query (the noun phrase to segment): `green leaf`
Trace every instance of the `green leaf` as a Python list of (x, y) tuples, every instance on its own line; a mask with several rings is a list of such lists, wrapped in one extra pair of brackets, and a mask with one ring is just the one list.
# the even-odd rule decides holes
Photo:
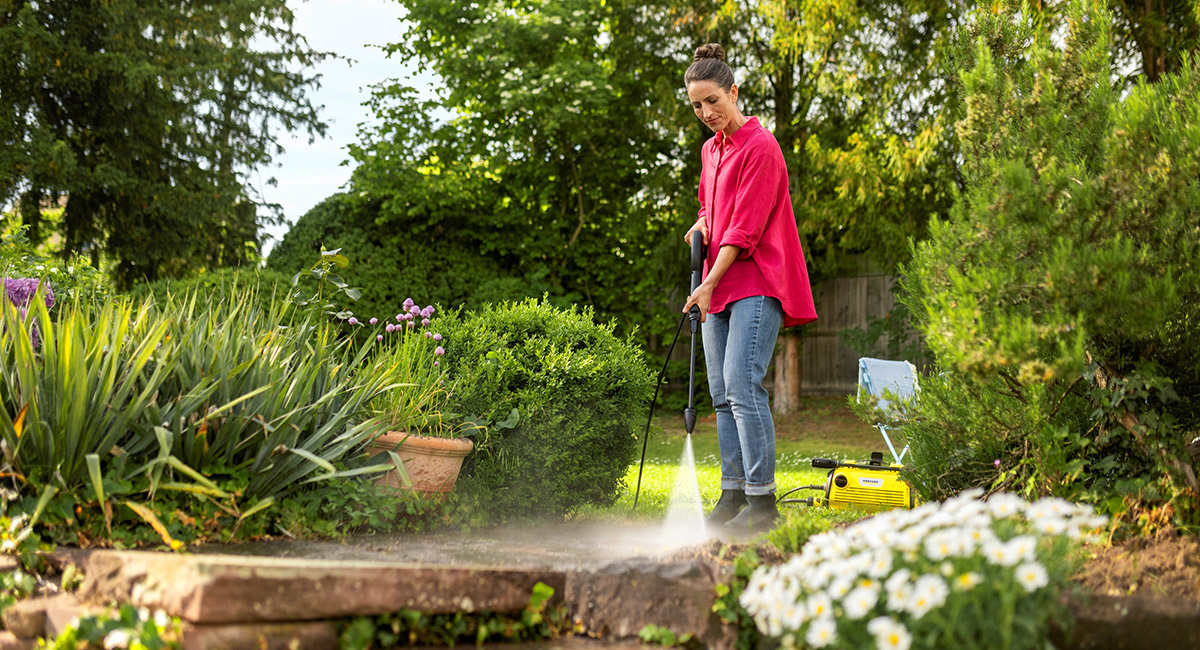
[(93, 490), (98, 502), (103, 507), (105, 500), (105, 494), (100, 467), (99, 456), (93, 453), (85, 456), (88, 471), (92, 484)]
[(534, 585), (528, 607), (532, 611), (541, 611), (545, 605), (553, 596), (555, 592), (554, 588), (540, 581)]
[(511, 429), (517, 426), (520, 421), (520, 415), (517, 408), (513, 408), (506, 419), (495, 424), (495, 427), (499, 429)]
[(331, 475), (336, 473), (336, 467), (326, 459), (304, 449), (298, 448), (288, 448), (287, 451), (311, 462), (324, 470)]

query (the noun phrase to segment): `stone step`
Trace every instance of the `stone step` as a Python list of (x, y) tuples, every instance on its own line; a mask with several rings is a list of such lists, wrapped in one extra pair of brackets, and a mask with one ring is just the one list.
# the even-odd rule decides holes
[(79, 597), (89, 603), (125, 602), (152, 609), (160, 609), (195, 624), (258, 623), (316, 620), (387, 613), (409, 608), (431, 613), (524, 610), (535, 584), (541, 581), (554, 588), (559, 603), (565, 590), (566, 576), (563, 571), (480, 567), (444, 567), (391, 563), (320, 561), (303, 559), (172, 554), (134, 551), (99, 551), (90, 555)]
[[(732, 648), (737, 630), (721, 623), (711, 610), (715, 585), (730, 579), (730, 567), (712, 560), (637, 558), (571, 569), (470, 566), (213, 555), (187, 555), (125, 551), (97, 551), (82, 559), (86, 578), (78, 596), (86, 603), (103, 604), (121, 602), (161, 610), (185, 620), (185, 649), (306, 647), (336, 647), (336, 629), (330, 620), (349, 616), (386, 614), (409, 608), (434, 613), (495, 611), (512, 612), (523, 610), (537, 581), (555, 588), (554, 603), (564, 605), (577, 624), (588, 634), (606, 640), (578, 637), (525, 645), (495, 645), (497, 649), (565, 648), (571, 650), (638, 647), (637, 634), (648, 624), (666, 626), (677, 634), (690, 634), (708, 648)], [(1200, 647), (1200, 603), (1141, 597), (1098, 596), (1067, 601), (1077, 618), (1070, 638), (1057, 640), (1060, 647), (1077, 650)]]
[(98, 604), (123, 602), (180, 617), (191, 626), (189, 648), (242, 647), (221, 635), (238, 635), (238, 639), (261, 637), (267, 647), (275, 647), (277, 637), (285, 647), (291, 634), (329, 636), (326, 628), (286, 628), (274, 624), (320, 621), (355, 616), (393, 613), (408, 608), (433, 614), (461, 612), (517, 612), (526, 608), (535, 584), (542, 582), (555, 589), (551, 604), (563, 604), (587, 633), (610, 639), (634, 639), (646, 624), (667, 626), (678, 634), (690, 634), (715, 646), (724, 645), (735, 633), (711, 612), (715, 583), (728, 579), (728, 568), (697, 560), (672, 561), (633, 559), (596, 568), (568, 571), (546, 568), (451, 566), (216, 555), (186, 555), (132, 551), (95, 551), (86, 558), (85, 579), (78, 596), (83, 602)]

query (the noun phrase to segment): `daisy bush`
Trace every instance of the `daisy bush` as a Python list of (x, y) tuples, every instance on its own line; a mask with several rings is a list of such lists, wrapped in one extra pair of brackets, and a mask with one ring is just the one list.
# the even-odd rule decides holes
[(1058, 595), (1071, 573), (1075, 547), (1092, 531), (1107, 522), (1090, 507), (1050, 497), (1031, 503), (1017, 496), (1001, 493), (982, 501), (977, 490), (941, 503), (930, 503), (911, 510), (892, 510), (846, 528), (812, 536), (801, 552), (786, 563), (756, 570), (740, 599), (761, 633), (779, 639), (784, 647), (906, 650), (910, 648), (1045, 648), (1050, 622), (1066, 620)]

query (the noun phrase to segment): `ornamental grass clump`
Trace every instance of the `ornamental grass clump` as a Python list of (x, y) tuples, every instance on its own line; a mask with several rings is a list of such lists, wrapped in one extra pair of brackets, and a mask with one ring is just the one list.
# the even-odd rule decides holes
[(1075, 547), (1090, 531), (1107, 523), (1090, 507), (1050, 497), (1031, 503), (1015, 495), (1001, 493), (981, 502), (976, 490), (946, 501), (884, 513), (852, 526), (811, 537), (802, 552), (784, 564), (757, 570), (739, 599), (763, 634), (780, 639), (783, 647), (878, 648), (882, 650), (973, 648), (1044, 649), (1051, 622), (1061, 625), (1067, 619), (1059, 595), (1072, 571)]

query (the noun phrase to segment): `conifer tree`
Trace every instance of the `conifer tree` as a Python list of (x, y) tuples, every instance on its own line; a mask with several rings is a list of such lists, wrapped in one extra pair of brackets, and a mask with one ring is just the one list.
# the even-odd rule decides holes
[(305, 92), (318, 82), (307, 69), (327, 55), (312, 51), (292, 27), (292, 14), (285, 0), (147, 3), (137, 0), (12, 0), (0, 6), (0, 201), (19, 198), (33, 234), (45, 237), (36, 207), (46, 200), (66, 199), (62, 233), (64, 254), (105, 252), (114, 259), (117, 279), (123, 284), (198, 268), (234, 265), (256, 254), (260, 216), (256, 193), (248, 181), (250, 173), (268, 164), (280, 151), (275, 135), (280, 127), (320, 136), (325, 130)]
[(955, 127), (961, 145), (964, 187), (948, 217), (931, 224), (931, 239), (917, 246), (905, 273), (905, 299), (935, 358), (938, 372), (927, 378), (905, 429), (913, 445), (912, 475), (927, 498), (941, 497), (972, 486), (1087, 499), (1103, 504), (1114, 514), (1148, 509), (1194, 523), (1200, 518), (1196, 472), (1184, 447), (1200, 423), (1195, 403), (1200, 397), (1200, 342), (1190, 335), (1200, 302), (1200, 71), (1187, 56), (1179, 71), (1121, 97), (1114, 89), (1109, 18), (1101, 2), (1078, 0), (1069, 9), (1065, 37), (1052, 37), (1018, 3), (1008, 2), (999, 13), (981, 12), (964, 37), (956, 59), (964, 98)]

